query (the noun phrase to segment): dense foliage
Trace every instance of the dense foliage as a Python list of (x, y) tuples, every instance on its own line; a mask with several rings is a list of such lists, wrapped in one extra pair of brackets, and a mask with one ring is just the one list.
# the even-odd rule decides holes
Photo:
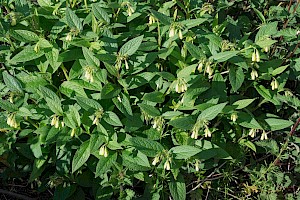
[(300, 14), (299, 1), (258, 1), (227, 0), (213, 1), (189, 0), (159, 1), (155, 0), (140, 1), (81, 0), (1, 0), (0, 33), (0, 143), (1, 179), (3, 184), (12, 179), (28, 180), (40, 193), (51, 188), (54, 192), (54, 199), (172, 199), (176, 200), (193, 199), (300, 199), (300, 140), (297, 134), (300, 103), (299, 96), (300, 60), (299, 56)]

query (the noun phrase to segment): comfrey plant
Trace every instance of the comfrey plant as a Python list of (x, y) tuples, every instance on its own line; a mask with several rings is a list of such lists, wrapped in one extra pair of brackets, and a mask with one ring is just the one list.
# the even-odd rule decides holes
[(172, 199), (176, 200), (195, 199), (234, 199), (299, 199), (299, 146), (298, 131), (300, 102), (299, 98), (300, 58), (299, 44), (300, 16), (299, 1), (230, 1), (172, 0), (168, 1), (98, 0), (0, 0), (0, 156), (2, 185), (11, 179), (29, 182), (38, 191), (53, 191), (53, 199)]

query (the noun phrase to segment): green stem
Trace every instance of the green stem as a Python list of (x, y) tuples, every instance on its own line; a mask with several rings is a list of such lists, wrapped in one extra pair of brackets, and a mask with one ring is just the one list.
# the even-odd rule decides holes
[(67, 73), (67, 69), (65, 68), (63, 64), (60, 65), (62, 66), (60, 66), (64, 74), (67, 81), (71, 80), (70, 79)]
[(160, 28), (160, 24), (161, 23), (157, 22), (158, 36), (158, 46), (160, 49), (161, 45), (161, 35)]

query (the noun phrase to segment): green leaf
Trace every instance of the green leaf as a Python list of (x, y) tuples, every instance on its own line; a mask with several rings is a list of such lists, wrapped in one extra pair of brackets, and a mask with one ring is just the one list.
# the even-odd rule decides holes
[(83, 27), (81, 21), (77, 16), (70, 8), (66, 8), (66, 17), (67, 23), (70, 28), (74, 28), (79, 30), (80, 31), (81, 31)]
[(163, 103), (165, 99), (164, 94), (158, 91), (153, 91), (155, 92), (147, 93), (145, 94), (142, 99), (145, 100), (158, 103)]
[(75, 96), (76, 94), (76, 96), (87, 97), (87, 96), (82, 86), (83, 85), (75, 81), (65, 81), (61, 84), (60, 89), (60, 91), (64, 94), (69, 97)]
[(56, 94), (55, 92), (54, 92), (50, 89), (46, 87), (42, 86), (40, 86), (39, 89), (39, 91), (42, 97), (46, 99), (47, 98), (51, 99), (55, 101), (60, 101), (60, 99)]
[(102, 157), (100, 157), (96, 167), (95, 178), (99, 177), (100, 176), (105, 173), (107, 173), (109, 169), (113, 166), (117, 159), (117, 153), (114, 153), (110, 155), (107, 157), (100, 156)]
[(110, 23), (110, 18), (106, 11), (101, 7), (101, 3), (95, 3), (97, 4), (92, 4), (92, 12), (98, 20), (102, 20), (108, 24)]
[(160, 116), (160, 111), (156, 108), (153, 106), (145, 104), (139, 104), (139, 106), (143, 112), (144, 112), (149, 115), (153, 117)]
[(229, 77), (230, 83), (234, 92), (238, 92), (237, 91), (242, 85), (244, 81), (244, 73), (242, 69), (243, 68), (237, 67), (239, 68), (231, 67), (230, 68), (229, 73)]
[(138, 49), (142, 42), (144, 36), (142, 35), (130, 40), (123, 45), (120, 49), (119, 51), (120, 55), (126, 56), (130, 56), (134, 54)]
[(235, 56), (240, 52), (238, 51), (227, 51), (223, 52), (217, 53), (212, 56), (212, 58), (218, 62), (222, 62), (226, 61)]
[(261, 126), (257, 121), (252, 114), (250, 115), (249, 113), (239, 112), (238, 118), (237, 121), (240, 126), (248, 128), (258, 129), (262, 130), (262, 127)]
[(202, 112), (201, 113), (198, 118), (198, 120), (204, 119), (207, 120), (211, 120), (215, 118), (218, 114), (222, 112), (223, 109), (227, 103), (220, 103), (222, 104), (218, 104), (213, 106), (206, 109)]
[(254, 10), (258, 17), (262, 22), (263, 23), (267, 22), (266, 21), (266, 20), (264, 16), (258, 9), (254, 8), (252, 9)]
[(133, 115), (131, 106), (129, 98), (124, 94), (122, 92), (118, 98), (114, 98), (112, 99), (117, 108), (125, 115), (129, 115), (131, 116)]
[(46, 53), (45, 54), (46, 57), (49, 62), (49, 63), (53, 70), (52, 73), (53, 73), (58, 69), (61, 64), (61, 62), (58, 62), (59, 54), (59, 50), (55, 48), (52, 48), (51, 50)]
[(71, 124), (72, 124), (74, 125), (70, 128), (73, 128), (80, 127), (81, 123), (80, 116), (78, 111), (75, 106), (69, 106), (69, 111), (66, 116), (67, 116), (68, 120)]
[(116, 85), (109, 83), (103, 86), (105, 87), (102, 88), (101, 95), (101, 99), (110, 99), (117, 96), (120, 92), (121, 91), (119, 87)]
[(46, 97), (45, 99), (47, 103), (47, 104), (51, 111), (52, 111), (56, 114), (58, 115), (62, 115), (63, 114), (63, 110), (62, 109), (60, 100), (58, 101), (51, 99)]
[(96, 67), (99, 67), (100, 65), (100, 61), (94, 56), (93, 52), (86, 48), (87, 47), (82, 47), (82, 51), (85, 59), (89, 65)]
[(91, 107), (92, 108), (95, 110), (102, 109), (102, 107), (96, 100), (87, 98), (85, 97), (76, 96), (75, 98), (78, 104), (84, 109), (88, 111)]
[(180, 175), (177, 180), (172, 179), (169, 183), (169, 189), (171, 194), (173, 198), (173, 200), (185, 200), (186, 198), (186, 185), (183, 178), (182, 179), (182, 175)]
[(277, 28), (278, 22), (276, 21), (277, 22), (273, 22), (266, 24), (262, 25), (257, 33), (255, 38), (255, 42), (260, 41), (258, 40), (263, 40), (271, 36), (276, 34), (277, 32)]
[(195, 145), (200, 146), (198, 147), (202, 150), (201, 151), (197, 156), (198, 158), (206, 160), (211, 158), (222, 159), (232, 159), (232, 158), (224, 149), (210, 141), (206, 140), (197, 140), (195, 143)]
[(198, 26), (206, 21), (207, 21), (208, 18), (199, 18), (195, 19), (190, 19), (179, 22), (187, 28), (187, 29), (191, 29), (192, 28)]
[(272, 96), (269, 90), (267, 89), (262, 85), (255, 85), (255, 88), (260, 95), (264, 98), (269, 101), (272, 101)]
[(261, 47), (262, 48), (269, 47), (278, 41), (274, 40), (273, 40), (266, 38), (268, 39), (263, 39), (256, 42), (255, 44)]
[(14, 77), (7, 72), (5, 71), (4, 70), (2, 74), (3, 76), (3, 80), (6, 85), (10, 90), (10, 91), (20, 93), (22, 94), (23, 92), (23, 90), (20, 82)]
[(205, 58), (205, 56), (199, 47), (189, 42), (186, 42), (184, 43), (187, 48), (188, 52), (195, 58), (198, 60), (200, 60), (204, 58)]
[(103, 115), (103, 117), (102, 117), (104, 120), (105, 121), (109, 124), (113, 125), (114, 126), (123, 126), (122, 123), (119, 118), (116, 114), (110, 111), (106, 111)]
[(164, 150), (163, 146), (159, 143), (155, 141), (146, 138), (138, 137), (134, 137), (130, 138), (131, 145), (133, 146), (137, 149), (143, 153), (147, 156), (152, 157), (154, 157), (159, 153)]
[(242, 109), (246, 107), (252, 103), (255, 99), (255, 98), (253, 99), (247, 99), (239, 100), (235, 102), (231, 105), (236, 106), (238, 106), (234, 109)]
[(187, 159), (195, 155), (201, 151), (201, 149), (191, 146), (187, 145), (183, 145), (181, 146), (177, 146), (170, 149), (170, 153), (171, 151), (174, 155), (175, 153), (175, 159)]
[(190, 77), (190, 76), (194, 71), (195, 73), (196, 67), (196, 65), (191, 65), (189, 66), (188, 66), (182, 69), (177, 73), (177, 77), (180, 78), (186, 78)]
[(29, 109), (28, 109), (24, 107), (20, 107), (17, 113), (19, 116), (24, 116), (22, 117), (28, 116), (32, 116), (32, 114)]
[(195, 120), (193, 116), (186, 116), (178, 118), (177, 118), (170, 121), (168, 124), (176, 128), (179, 128), (183, 130), (191, 130), (193, 127), (195, 123)]
[(10, 33), (14, 38), (22, 42), (35, 42), (39, 41), (39, 36), (33, 32), (26, 30), (12, 30)]
[(172, 22), (171, 18), (167, 16), (166, 15), (161, 13), (154, 10), (150, 10), (151, 12), (154, 16), (156, 18), (161, 22), (166, 25), (170, 25)]
[(5, 110), (9, 112), (13, 112), (18, 111), (18, 107), (17, 106), (13, 104), (8, 101), (7, 101), (0, 99), (0, 107), (4, 110)]
[(34, 50), (34, 46), (29, 46), (27, 47), (26, 47), (20, 52), (13, 57), (10, 61), (10, 63), (14, 63), (25, 62), (36, 59), (44, 55), (44, 52), (42, 51), (35, 52)]
[(283, 66), (276, 68), (273, 70), (272, 71), (272, 76), (276, 76), (276, 75), (280, 74), (286, 70), (289, 65), (284, 65), (286, 66)]
[(76, 152), (73, 158), (72, 163), (72, 173), (73, 173), (78, 170), (78, 169), (84, 165), (90, 156), (90, 143), (88, 139), (87, 141), (86, 141), (80, 145), (79, 149)]
[(127, 167), (131, 170), (136, 171), (146, 171), (150, 169), (151, 168), (150, 164), (146, 155), (139, 151), (136, 153), (134, 153), (128, 150), (124, 150), (122, 153), (123, 163), (123, 165)]
[(294, 124), (292, 121), (280, 119), (273, 118), (269, 118), (264, 120), (266, 121), (266, 122), (269, 126), (272, 132), (273, 131), (284, 129), (290, 127)]

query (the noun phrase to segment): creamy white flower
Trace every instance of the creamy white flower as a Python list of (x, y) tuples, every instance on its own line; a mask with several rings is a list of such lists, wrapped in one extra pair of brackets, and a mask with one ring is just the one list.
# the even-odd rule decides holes
[(234, 123), (238, 118), (238, 116), (236, 112), (235, 112), (231, 114), (231, 119)]
[(254, 138), (256, 135), (257, 130), (255, 129), (250, 129), (249, 134), (250, 137)]
[(268, 139), (267, 134), (265, 131), (263, 131), (261, 136), (260, 140), (264, 140)]
[(206, 127), (204, 131), (205, 135), (203, 136), (207, 137), (211, 137), (212, 135), (212, 133), (208, 127)]
[(274, 78), (271, 83), (271, 86), (272, 90), (278, 89), (279, 84), (276, 78)]
[(160, 161), (160, 156), (159, 155), (155, 156), (155, 158), (153, 160), (152, 165), (156, 166), (155, 165)]
[(180, 29), (179, 28), (178, 35), (181, 40), (183, 39), (183, 37), (182, 30)]
[(73, 128), (71, 132), (71, 137), (74, 137), (76, 132), (76, 129)]
[(252, 71), (250, 75), (251, 75), (251, 79), (254, 80), (258, 77), (258, 72), (256, 70), (252, 69)]
[(166, 170), (170, 170), (170, 162), (168, 158), (167, 160), (164, 164), (164, 169)]

